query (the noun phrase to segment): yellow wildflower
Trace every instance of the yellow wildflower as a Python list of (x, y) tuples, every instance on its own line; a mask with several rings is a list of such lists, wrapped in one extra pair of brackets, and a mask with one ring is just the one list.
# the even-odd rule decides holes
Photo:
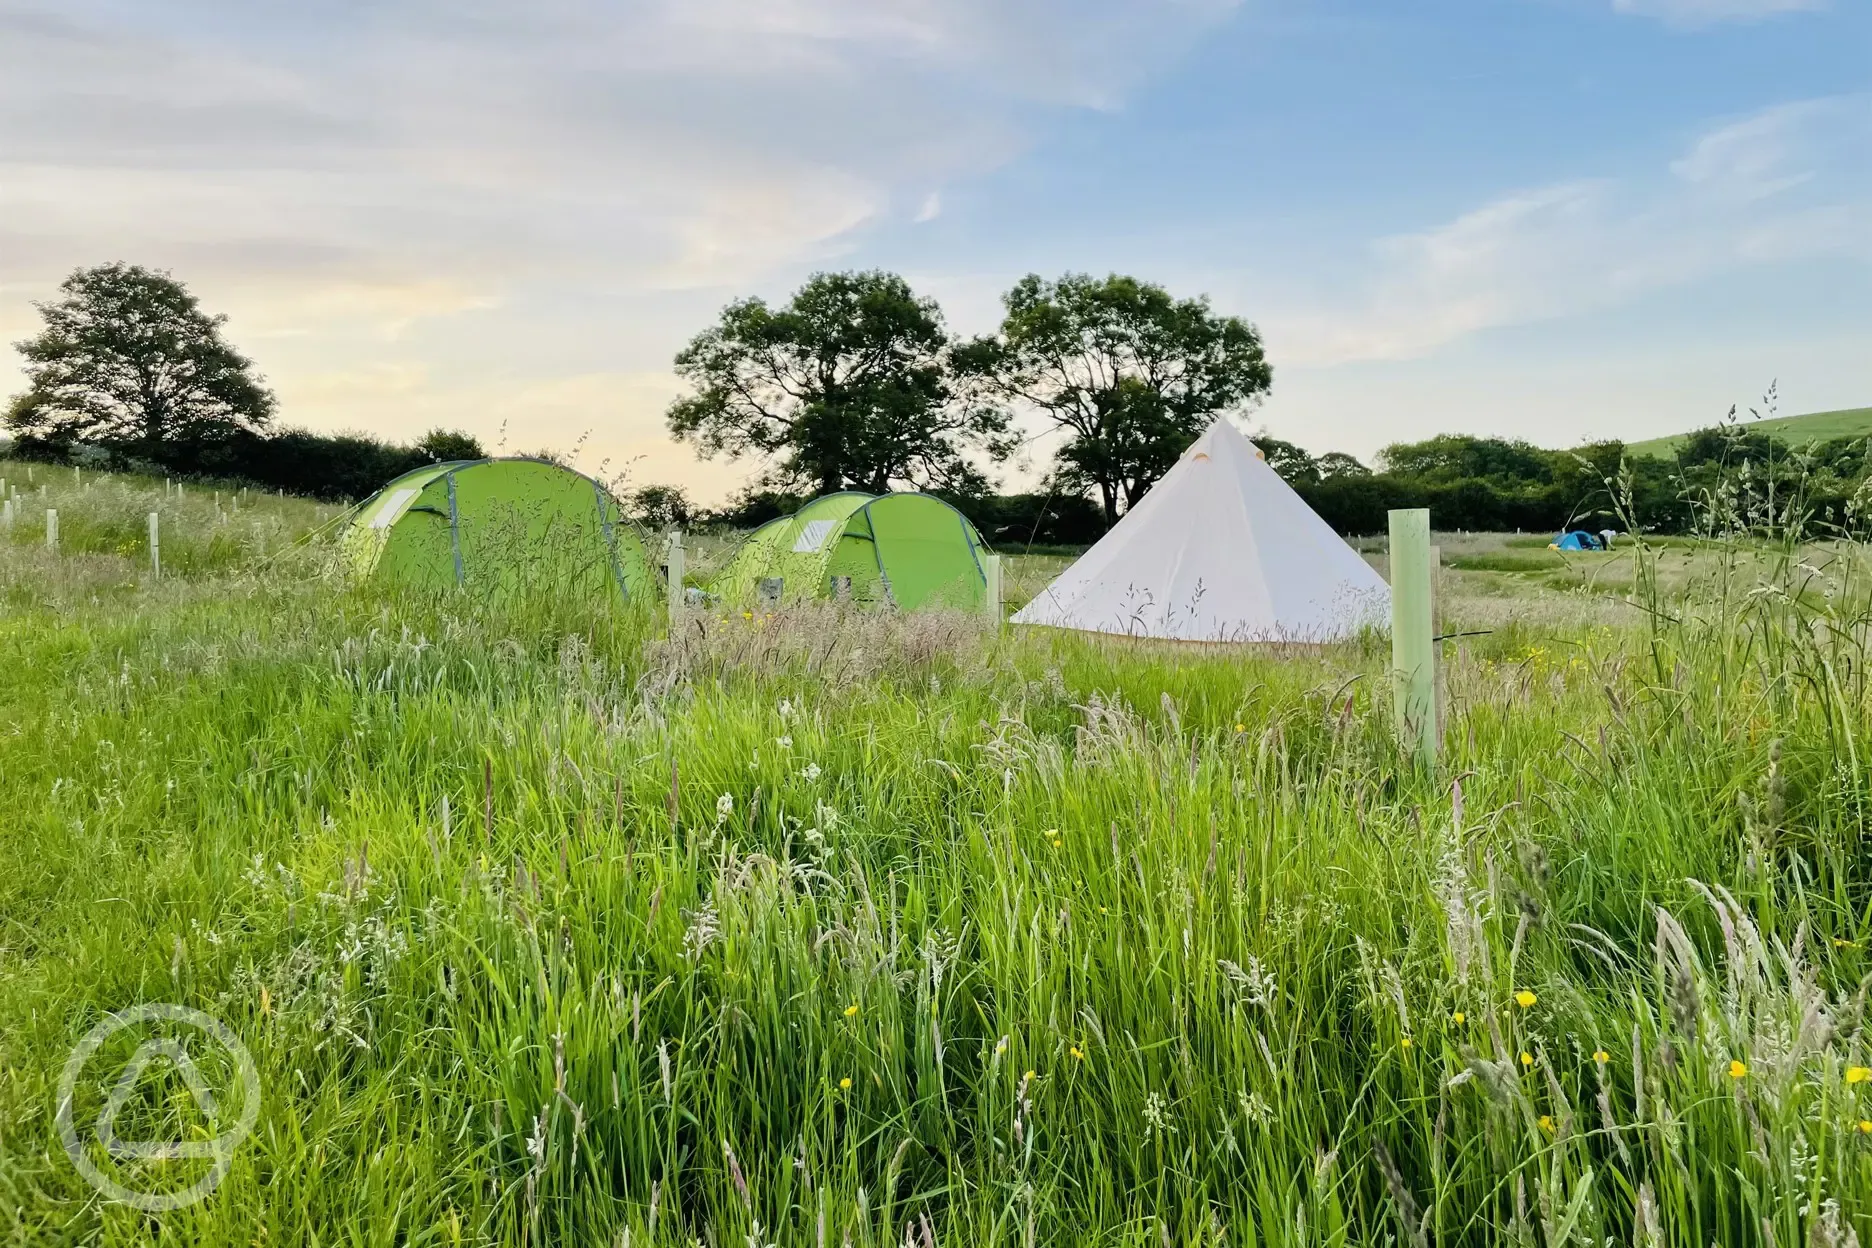
[(1401, 1045), (1404, 1050), (1408, 1050), (1412, 1048), (1414, 1042), (1411, 1036), (1405, 1036), (1402, 1040)]
[(844, 1012), (845, 1017), (850, 1018), (856, 1016), (859, 1012), (859, 1006), (855, 1003), (847, 1006)]
[(1548, 1133), (1552, 1133), (1554, 1129), (1554, 1123), (1552, 1117), (1548, 1115), (1542, 1115), (1537, 1122), (1540, 1128)]
[(1514, 993), (1514, 1000), (1517, 1005), (1524, 1010), (1532, 1008), (1537, 1003), (1538, 999), (1535, 993), (1529, 990), (1524, 989)]
[(1872, 1080), (1872, 1068), (1861, 1066), (1853, 1066), (1846, 1069), (1845, 1076), (1847, 1084), (1858, 1084)]
[(1463, 1011), (1457, 1010), (1452, 1015), (1452, 1021), (1457, 1025), (1463, 1025), (1466, 1021), (1466, 1016)]
[(1069, 1049), (1069, 1055), (1076, 1060), (1083, 1060), (1085, 1055), (1079, 1047), (1072, 1045)]
[(1030, 1082), (1036, 1078), (1036, 1072), (1030, 1069), (1024, 1072), (1023, 1079)]
[(1234, 731), (1238, 734), (1245, 732), (1245, 726), (1241, 723), (1236, 723), (1234, 726)]
[(1857, 1124), (1858, 1130), (1863, 1134), (1872, 1134), (1872, 1120), (1866, 1120), (1862, 1119)]
[(1748, 1068), (1745, 1063), (1739, 1060), (1732, 1060), (1728, 1068), (1729, 1076), (1736, 1081), (1745, 1078), (1748, 1073)]
[(1593, 1060), (1600, 1065), (1606, 1065), (1610, 1060), (1610, 1055), (1604, 1049), (1594, 1051)]
[(1519, 1059), (1524, 1068), (1532, 1067), (1534, 1060), (1532, 1054), (1524, 1050), (1519, 1054)]
[(841, 1090), (849, 1090), (852, 1086), (852, 1079), (849, 1077), (842, 1077), (839, 1082), (839, 1086)]

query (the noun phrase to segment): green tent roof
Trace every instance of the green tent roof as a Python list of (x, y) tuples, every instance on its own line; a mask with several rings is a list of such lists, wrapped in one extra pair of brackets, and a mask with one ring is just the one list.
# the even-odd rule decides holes
[(815, 499), (793, 515), (770, 522), (751, 534), (709, 588), (726, 603), (742, 605), (765, 601), (787, 603), (841, 595), (859, 603), (890, 603), (907, 610), (936, 605), (976, 610), (984, 601), (986, 578), (982, 557), (987, 548), (972, 524), (949, 504), (929, 495), (905, 492), (879, 496), (843, 491)]
[(433, 464), (398, 477), (359, 507), (340, 541), (341, 559), (355, 576), (418, 586), (459, 586), (506, 592), (533, 590), (556, 593), (609, 588), (631, 599), (651, 596), (655, 576), (636, 530), (622, 516), (618, 502), (599, 482), (558, 464), (527, 458), (501, 458)]

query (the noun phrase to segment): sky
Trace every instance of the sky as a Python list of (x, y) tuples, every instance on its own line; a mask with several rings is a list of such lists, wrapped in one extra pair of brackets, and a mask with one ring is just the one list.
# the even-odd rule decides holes
[[(1777, 385), (1780, 414), (1872, 404), (1872, 2), (1860, 0), (481, 0), (0, 0), (0, 341), (20, 340), (73, 267), (118, 260), (167, 269), (188, 283), (278, 392), (283, 423), (408, 440), (437, 425), (470, 430), (494, 450), (571, 452), (584, 470), (681, 485), (710, 502), (745, 482), (758, 465), (701, 461), (665, 433), (674, 353), (732, 298), (783, 299), (815, 270), (886, 268), (905, 274), (963, 334), (993, 331), (1001, 293), (1026, 273), (1129, 272), (1257, 324), (1274, 368), (1273, 390), (1248, 423), (1313, 450), (1372, 456), (1385, 443), (1455, 431), (1525, 437), (1548, 446), (1655, 436), (1709, 423)], [(1005, 476), (1015, 486), (1046, 466), (1043, 437)], [(21, 388), (17, 355), (0, 345), (0, 394)]]

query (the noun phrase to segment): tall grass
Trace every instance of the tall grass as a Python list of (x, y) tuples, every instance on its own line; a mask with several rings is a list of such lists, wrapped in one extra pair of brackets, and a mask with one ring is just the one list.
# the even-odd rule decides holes
[[(1547, 627), (1481, 593), (1447, 607), (1496, 631), (1449, 647), (1446, 765), (1434, 781), (1402, 766), (1390, 735), (1381, 643), (1259, 654), (984, 630), (964, 617), (861, 615), (830, 606), (772, 616), (700, 615), (668, 637), (654, 619), (572, 601), (497, 605), (369, 592), (243, 557), (218, 572), (96, 596), (60, 590), (108, 555), (0, 549), (11, 588), (0, 624), (0, 794), (11, 817), (1, 842), (0, 1219), (19, 1242), (554, 1244), (1846, 1244), (1872, 1230), (1872, 1067), (1866, 1020), (1866, 627), (1858, 548), (1727, 546), (1665, 577), (1640, 552), (1629, 587)], [(161, 1216), (104, 1203), (76, 1176), (52, 1133), (54, 1085), (71, 1045), (108, 1010), (171, 999), (224, 1017), (254, 1051), (265, 1092), (259, 1128), (213, 1198)], [(148, 1135), (189, 1120), (171, 1101), (140, 1108)]]

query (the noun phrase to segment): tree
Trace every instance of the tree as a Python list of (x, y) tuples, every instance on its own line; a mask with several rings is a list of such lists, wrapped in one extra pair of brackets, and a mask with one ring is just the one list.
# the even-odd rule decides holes
[(1070, 436), (1057, 454), (1061, 465), (1094, 485), (1109, 523), (1115, 522), (1121, 506), (1133, 506), (1217, 415), (1242, 410), (1270, 387), (1272, 375), (1257, 331), (1244, 320), (1212, 314), (1206, 298), (1175, 300), (1161, 287), (1117, 274), (1101, 279), (1072, 273), (1050, 283), (1030, 274), (1004, 296), (1006, 313), (998, 338), (977, 340), (955, 354), (961, 372), (981, 380), (1003, 400), (1032, 406)]
[(693, 442), (702, 456), (759, 456), (773, 461), (768, 484), (832, 491), (852, 487), (882, 493), (895, 481), (968, 493), (986, 484), (967, 456), (979, 450), (998, 460), (1010, 452), (1005, 414), (955, 395), (948, 381), (949, 338), (935, 302), (917, 297), (901, 276), (880, 272), (815, 274), (782, 308), (774, 309), (756, 297), (726, 306), (717, 324), (697, 336), (676, 356), (676, 370), (696, 391), (672, 404), (666, 419), (675, 438)]
[(1321, 479), (1328, 480), (1347, 478), (1369, 477), (1371, 473), (1370, 469), (1355, 457), (1347, 453), (1334, 451), (1325, 453), (1318, 458), (1317, 465)]
[(628, 491), (623, 500), (629, 517), (647, 528), (658, 530), (689, 525), (695, 513), (693, 505), (682, 488), (672, 485), (650, 484)]
[(114, 457), (140, 459), (185, 470), (192, 469), (204, 451), (240, 435), (259, 433), (272, 418), (276, 402), (247, 359), (221, 337), (226, 316), (208, 316), (184, 285), (165, 272), (119, 263), (76, 270), (60, 285), (61, 299), (36, 305), (45, 325), (37, 337), (14, 344), (24, 358), (28, 389), (11, 400), (4, 421), (20, 440), (68, 453), (78, 445), (101, 448)]
[(486, 458), (485, 450), (476, 438), (462, 431), (436, 428), (424, 435), (415, 445), (415, 450), (428, 457), (435, 462), (451, 462)]
[(1292, 486), (1317, 483), (1322, 477), (1321, 464), (1307, 451), (1295, 444), (1265, 434), (1254, 436), (1253, 442), (1271, 468)]
[(1386, 446), (1379, 453), (1379, 461), (1386, 471), (1401, 476), (1446, 483), (1469, 478), (1518, 483), (1544, 483), (1552, 481), (1552, 454), (1525, 441), (1446, 433), (1417, 443), (1399, 443)]

